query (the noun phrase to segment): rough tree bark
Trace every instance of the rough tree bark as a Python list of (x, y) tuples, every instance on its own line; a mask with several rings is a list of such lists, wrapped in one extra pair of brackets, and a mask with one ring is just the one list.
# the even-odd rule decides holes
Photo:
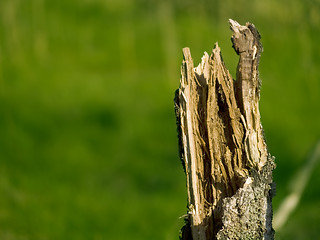
[(260, 43), (260, 35), (252, 23), (248, 23), (243, 27), (235, 21), (229, 20), (233, 34), (232, 39), (233, 47), (239, 56), (236, 80), (233, 80), (222, 59), (219, 46), (216, 44), (210, 56), (205, 53), (200, 64), (194, 67), (189, 48), (183, 48), (183, 61), (181, 71), (180, 88), (176, 91), (175, 102), (181, 158), (186, 172), (188, 196), (188, 212), (186, 219), (186, 225), (181, 229), (181, 239), (205, 240), (220, 239), (274, 239), (274, 233), (272, 226), (272, 205), (271, 201), (273, 196), (272, 171), (275, 167), (274, 160), (268, 152), (262, 129), (259, 110), (260, 86), (258, 67), (262, 47)]

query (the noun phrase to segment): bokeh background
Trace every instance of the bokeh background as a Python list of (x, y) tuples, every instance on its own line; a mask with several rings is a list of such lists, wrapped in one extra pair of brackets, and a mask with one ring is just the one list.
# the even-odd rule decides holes
[[(274, 172), (274, 179), (277, 184), (277, 195), (274, 199), (275, 210), (290, 191), (288, 184), (298, 170), (304, 165), (309, 154), (320, 135), (320, 0), (237, 0), (171, 0), (158, 1), (136, 0), (0, 0), (0, 240), (92, 239), (169, 240), (177, 239), (184, 220), (178, 218), (186, 213), (187, 194), (185, 187), (185, 176), (178, 156), (176, 130), (173, 103), (174, 91), (178, 88), (183, 47), (189, 46), (196, 65), (205, 51), (210, 52), (215, 42), (219, 42), (226, 65), (234, 76), (238, 59), (231, 46), (228, 18), (232, 18), (243, 24), (247, 21), (253, 22), (262, 35), (263, 52), (260, 67), (260, 76), (262, 80), (261, 105), (262, 120), (269, 149), (276, 158), (277, 168)], [(276, 233), (276, 239), (319, 239), (320, 233), (320, 168), (318, 163), (315, 168), (299, 205), (282, 230)]]

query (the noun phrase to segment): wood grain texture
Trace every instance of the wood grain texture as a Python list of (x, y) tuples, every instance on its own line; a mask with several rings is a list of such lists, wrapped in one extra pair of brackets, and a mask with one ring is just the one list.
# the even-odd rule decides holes
[(258, 68), (261, 51), (260, 36), (253, 24), (247, 22), (246, 26), (242, 26), (235, 21), (230, 20), (230, 25), (233, 32), (232, 40), (234, 49), (239, 56), (236, 82), (232, 77), (224, 64), (218, 44), (216, 44), (211, 54), (205, 53), (200, 64), (195, 68), (189, 48), (183, 48), (183, 60), (181, 71), (180, 87), (176, 92), (175, 103), (179, 137), (180, 152), (186, 174), (188, 195), (188, 212), (187, 223), (182, 232), (182, 239), (204, 240), (211, 239), (273, 239), (271, 197), (272, 171), (274, 167), (274, 160), (268, 153), (260, 121), (259, 102), (260, 84)]

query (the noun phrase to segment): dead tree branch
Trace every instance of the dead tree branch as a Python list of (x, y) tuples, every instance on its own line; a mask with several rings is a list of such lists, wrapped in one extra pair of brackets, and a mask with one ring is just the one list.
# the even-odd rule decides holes
[(260, 43), (260, 35), (252, 23), (248, 23), (243, 27), (235, 21), (230, 20), (231, 29), (233, 33), (232, 40), (234, 49), (239, 56), (236, 82), (232, 78), (223, 61), (218, 43), (216, 44), (210, 56), (205, 53), (200, 64), (195, 68), (189, 48), (183, 48), (183, 61), (181, 71), (180, 87), (176, 92), (175, 102), (180, 144), (180, 151), (186, 174), (188, 195), (188, 211), (187, 224), (182, 230), (182, 239), (204, 240), (221, 239), (273, 239), (274, 233), (272, 226), (272, 171), (275, 167), (274, 162), (267, 149), (260, 120), (259, 104), (260, 92), (260, 84), (258, 68), (262, 47)]

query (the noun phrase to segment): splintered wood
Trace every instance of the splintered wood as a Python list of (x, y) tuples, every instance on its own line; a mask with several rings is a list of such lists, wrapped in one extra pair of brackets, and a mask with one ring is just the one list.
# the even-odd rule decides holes
[(175, 101), (179, 138), (180, 151), (187, 178), (188, 202), (188, 214), (181, 235), (182, 239), (204, 240), (219, 239), (273, 239), (271, 197), (272, 199), (272, 171), (274, 167), (274, 160), (268, 153), (263, 134), (263, 130), (260, 122), (259, 103), (259, 96), (260, 84), (258, 68), (261, 51), (260, 36), (253, 24), (248, 23), (243, 27), (235, 21), (229, 20), (233, 33), (232, 40), (235, 51), (240, 56), (238, 65), (236, 82), (234, 81), (224, 64), (218, 44), (216, 44), (210, 56), (205, 53), (200, 64), (195, 68), (189, 48), (183, 48), (183, 61), (181, 71), (180, 87), (176, 93)]

